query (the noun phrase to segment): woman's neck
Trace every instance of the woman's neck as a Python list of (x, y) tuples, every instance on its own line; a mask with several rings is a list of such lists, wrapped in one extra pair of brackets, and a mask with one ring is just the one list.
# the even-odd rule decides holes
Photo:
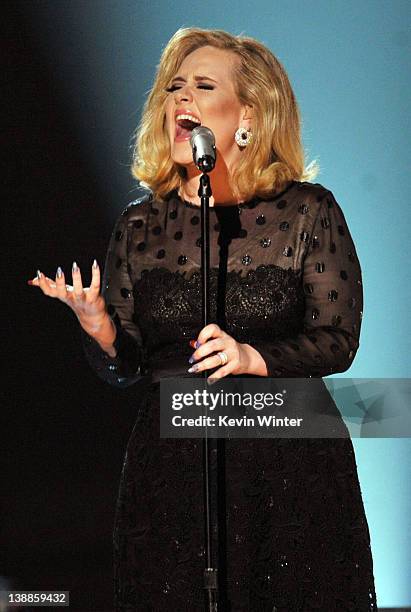
[[(242, 200), (235, 197), (230, 188), (226, 168), (223, 169), (217, 164), (216, 168), (210, 173), (210, 180), (212, 192), (212, 196), (210, 196), (210, 206), (214, 206), (216, 202), (220, 206), (239, 204)], [(198, 171), (188, 173), (188, 178), (184, 181), (179, 191), (179, 194), (181, 198), (201, 207), (201, 200), (198, 194), (200, 174)]]

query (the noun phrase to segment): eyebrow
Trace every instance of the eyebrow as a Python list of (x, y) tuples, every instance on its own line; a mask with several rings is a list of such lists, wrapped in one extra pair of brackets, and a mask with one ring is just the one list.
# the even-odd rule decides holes
[[(217, 81), (216, 81), (210, 77), (209, 77), (202, 75), (197, 75), (193, 77), (195, 81), (201, 81), (206, 80), (211, 81), (217, 83)], [(177, 81), (179, 81), (186, 82), (186, 81), (183, 77), (179, 76), (177, 76), (172, 79), (172, 82)]]

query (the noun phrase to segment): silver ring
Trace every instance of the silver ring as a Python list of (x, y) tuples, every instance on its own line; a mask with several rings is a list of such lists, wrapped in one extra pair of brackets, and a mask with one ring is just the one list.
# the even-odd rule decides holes
[(226, 353), (224, 352), (219, 352), (218, 355), (219, 356), (221, 361), (221, 365), (225, 365), (228, 361), (228, 357)]

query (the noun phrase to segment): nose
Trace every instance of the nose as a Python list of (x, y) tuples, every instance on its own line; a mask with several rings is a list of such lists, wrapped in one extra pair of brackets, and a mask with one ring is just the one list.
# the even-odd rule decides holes
[(175, 91), (175, 97), (176, 103), (178, 103), (182, 101), (191, 101), (193, 96), (192, 95), (192, 91), (188, 84), (184, 84), (186, 85), (182, 85), (179, 89)]

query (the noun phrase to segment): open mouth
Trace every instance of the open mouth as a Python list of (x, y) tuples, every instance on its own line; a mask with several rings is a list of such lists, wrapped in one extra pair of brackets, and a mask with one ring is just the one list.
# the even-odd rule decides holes
[(201, 125), (201, 121), (197, 117), (186, 115), (181, 114), (176, 116), (176, 127), (175, 140), (186, 140), (190, 138), (192, 130), (197, 126)]

